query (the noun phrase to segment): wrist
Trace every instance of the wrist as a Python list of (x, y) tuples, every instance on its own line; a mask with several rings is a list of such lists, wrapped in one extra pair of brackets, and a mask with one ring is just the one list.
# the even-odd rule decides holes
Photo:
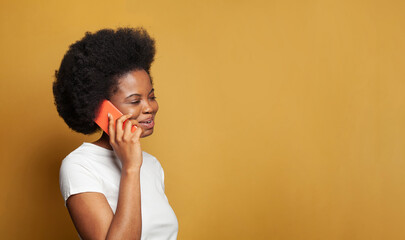
[(139, 174), (140, 172), (140, 166), (123, 166), (121, 172), (124, 174)]

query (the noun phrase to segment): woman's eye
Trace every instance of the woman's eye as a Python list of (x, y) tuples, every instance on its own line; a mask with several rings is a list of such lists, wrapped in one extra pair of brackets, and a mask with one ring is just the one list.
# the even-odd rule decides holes
[[(129, 103), (134, 104), (138, 104), (142, 101), (140, 100), (135, 100), (137, 101), (132, 101)], [(149, 99), (154, 100), (157, 98), (154, 96), (153, 97), (149, 97)]]

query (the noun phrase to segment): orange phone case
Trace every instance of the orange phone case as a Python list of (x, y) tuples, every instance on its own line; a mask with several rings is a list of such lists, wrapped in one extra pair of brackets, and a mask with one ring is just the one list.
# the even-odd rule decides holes
[[(108, 121), (109, 123), (108, 117), (108, 113), (109, 113), (113, 116), (114, 122), (114, 129), (115, 127), (115, 121), (120, 117), (123, 115), (109, 100), (104, 100), (101, 104), (95, 119), (94, 120), (102, 129), (105, 132), (109, 135), (108, 126)], [(133, 133), (136, 128), (136, 126), (133, 126), (131, 130)], [(125, 124), (127, 120), (123, 122), (123, 130), (125, 125)]]

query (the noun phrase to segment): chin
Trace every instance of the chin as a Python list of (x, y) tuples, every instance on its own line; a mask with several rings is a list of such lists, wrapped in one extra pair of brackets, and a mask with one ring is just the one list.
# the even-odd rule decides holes
[(141, 138), (147, 137), (151, 135), (152, 135), (153, 131), (153, 127), (152, 129), (149, 129), (143, 132), (141, 136)]

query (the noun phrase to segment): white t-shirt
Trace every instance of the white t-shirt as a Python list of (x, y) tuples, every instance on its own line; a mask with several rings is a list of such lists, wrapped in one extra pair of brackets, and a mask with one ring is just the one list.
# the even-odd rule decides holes
[[(115, 213), (117, 205), (122, 165), (115, 152), (88, 142), (84, 142), (83, 144), (66, 156), (61, 165), (59, 178), (60, 189), (66, 204), (66, 201), (71, 195), (84, 192), (98, 192), (104, 194), (112, 210)], [(153, 156), (143, 151), (143, 161), (140, 173), (141, 201), (142, 227), (142, 235), (141, 239), (148, 240), (163, 239), (172, 240), (177, 239), (178, 225), (176, 216), (169, 203), (164, 191), (164, 172), (158, 160)]]

